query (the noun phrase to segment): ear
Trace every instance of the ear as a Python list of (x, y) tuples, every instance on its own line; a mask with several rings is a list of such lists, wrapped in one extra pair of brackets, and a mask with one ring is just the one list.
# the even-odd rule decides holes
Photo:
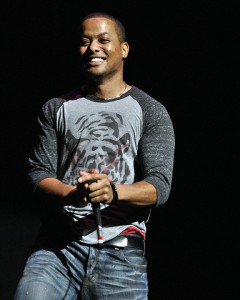
[(129, 50), (129, 44), (127, 42), (123, 42), (125, 43), (122, 43), (122, 58), (124, 59), (128, 56)]

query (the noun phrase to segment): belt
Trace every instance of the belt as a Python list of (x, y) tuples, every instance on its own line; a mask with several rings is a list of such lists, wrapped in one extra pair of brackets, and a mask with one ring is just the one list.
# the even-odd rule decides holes
[(134, 248), (144, 250), (145, 248), (145, 243), (143, 239), (140, 235), (135, 234), (131, 234), (125, 235), (121, 234), (123, 235), (119, 235), (112, 239), (103, 243), (101, 246), (104, 247), (123, 248), (127, 249), (132, 248)]

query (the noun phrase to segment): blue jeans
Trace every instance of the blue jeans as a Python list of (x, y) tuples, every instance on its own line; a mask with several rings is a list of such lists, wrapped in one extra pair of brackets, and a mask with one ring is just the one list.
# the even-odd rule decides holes
[(57, 251), (39, 250), (33, 253), (29, 258), (26, 264), (22, 278), (20, 280), (15, 293), (14, 300), (72, 300), (74, 299), (95, 300), (99, 299), (104, 300), (110, 299), (121, 300), (144, 300), (148, 299), (147, 263), (144, 254), (144, 250), (130, 248), (124, 249), (104, 247), (101, 249), (94, 247), (83, 245), (77, 242), (73, 242), (65, 248)]

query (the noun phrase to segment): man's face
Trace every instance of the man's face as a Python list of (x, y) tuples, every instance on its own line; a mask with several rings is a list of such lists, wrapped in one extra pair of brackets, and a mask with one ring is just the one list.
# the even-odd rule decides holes
[(109, 78), (113, 76), (119, 72), (122, 72), (123, 68), (123, 58), (127, 57), (128, 51), (128, 47), (127, 43), (121, 43), (118, 36), (116, 31), (115, 24), (112, 20), (102, 17), (97, 17), (88, 19), (83, 22), (81, 28), (80, 51), (81, 60), (81, 64), (84, 72), (88, 77), (93, 78), (98, 77), (105, 78)]

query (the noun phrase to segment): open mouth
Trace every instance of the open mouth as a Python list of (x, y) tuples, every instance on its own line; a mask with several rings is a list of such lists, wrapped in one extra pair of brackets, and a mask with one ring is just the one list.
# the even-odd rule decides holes
[(95, 66), (97, 66), (101, 64), (105, 61), (105, 58), (99, 57), (93, 57), (87, 60), (86, 61), (84, 65), (84, 67)]
[(104, 60), (105, 59), (101, 58), (97, 57), (99, 58), (93, 58), (89, 61), (92, 62), (103, 62)]

